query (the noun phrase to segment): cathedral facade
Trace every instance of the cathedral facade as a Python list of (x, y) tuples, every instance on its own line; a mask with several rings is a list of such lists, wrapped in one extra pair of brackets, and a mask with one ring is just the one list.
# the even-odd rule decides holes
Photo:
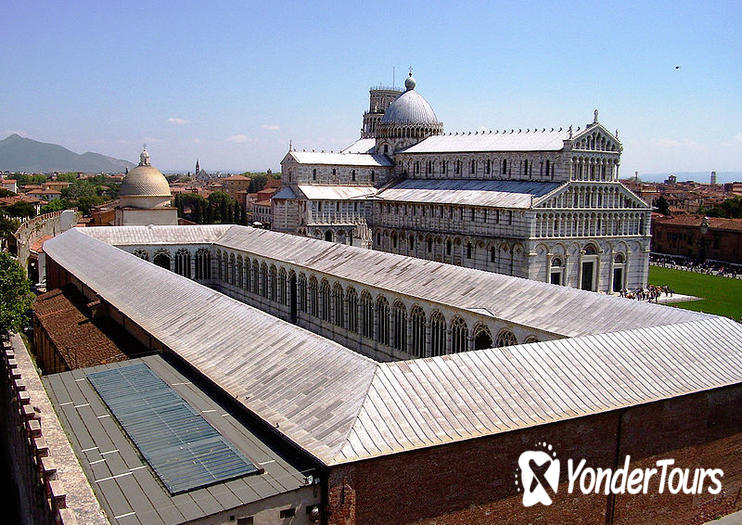
[(581, 127), (445, 133), (431, 106), (417, 91), (411, 73), (402, 92), (387, 88), (371, 88), (369, 111), (364, 114), (361, 139), (340, 152), (290, 150), (282, 160), (283, 186), (273, 199), (273, 229), (338, 242), (593, 291), (610, 292), (647, 286), (651, 208), (617, 180), (622, 147), (618, 137), (599, 122), (597, 109), (592, 122)]

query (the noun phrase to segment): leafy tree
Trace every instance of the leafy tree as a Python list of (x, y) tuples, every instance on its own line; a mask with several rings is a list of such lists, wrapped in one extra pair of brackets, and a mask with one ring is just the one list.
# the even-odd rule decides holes
[(1, 188), (0, 186), (0, 198), (5, 197), (13, 196), (17, 194), (5, 188)]
[(77, 179), (77, 173), (75, 172), (69, 172), (67, 173), (58, 174), (57, 179), (59, 181), (74, 183)]
[(226, 192), (218, 191), (210, 194), (208, 198), (209, 207), (208, 210), (208, 223), (230, 223), (233, 221), (234, 213), (234, 208), (237, 204), (234, 198)]
[(658, 212), (664, 215), (670, 215), (669, 204), (667, 200), (666, 200), (664, 196), (660, 196), (655, 202), (655, 206)]
[(9, 216), (2, 210), (0, 210), (0, 238), (4, 239), (15, 232), (18, 228), (22, 222), (18, 218), (14, 218)]
[(733, 218), (742, 218), (742, 198), (738, 197), (734, 197), (725, 200), (719, 205), (704, 209), (698, 211), (710, 217)]
[(250, 175), (251, 180), (248, 189), (248, 193), (254, 193), (259, 191), (263, 189), (267, 183), (268, 179), (267, 175), (263, 174), (254, 174)]
[(27, 218), (33, 218), (36, 214), (36, 210), (33, 204), (23, 201), (18, 201), (13, 204), (5, 208), (6, 213), (12, 217)]
[(40, 214), (43, 214), (56, 211), (60, 211), (66, 209), (70, 207), (65, 199), (58, 198), (41, 207), (40, 210)]
[(7, 253), (0, 253), (0, 333), (6, 333), (10, 331), (20, 331), (29, 321), (28, 313), (33, 301), (33, 295), (30, 289), (30, 282), (26, 277), (22, 267)]
[(7, 178), (15, 179), (19, 186), (34, 185), (40, 185), (44, 183), (47, 179), (46, 175), (41, 174), (37, 175), (19, 174), (12, 174)]

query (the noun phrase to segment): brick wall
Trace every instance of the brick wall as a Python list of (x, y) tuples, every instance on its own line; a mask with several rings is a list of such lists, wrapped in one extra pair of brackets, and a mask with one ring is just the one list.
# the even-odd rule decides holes
[[(673, 525), (701, 523), (742, 508), (742, 419), (738, 416), (742, 402), (742, 385), (594, 416), (542, 426), (454, 444), (364, 461), (331, 469), (328, 482), (329, 523), (338, 524), (361, 523), (425, 523), (448, 524), (492, 523), (560, 523), (607, 524), (667, 523)], [(632, 456), (632, 467), (654, 466), (658, 459), (675, 458), (679, 467), (724, 468), (723, 492), (717, 496), (706, 494), (698, 496), (659, 494), (617, 496), (615, 500), (603, 494), (567, 493), (567, 458), (586, 459), (589, 466), (615, 469), (616, 457), (622, 462), (626, 453)], [(519, 454), (541, 440), (552, 444), (562, 462), (559, 490), (551, 506), (523, 507), (514, 480)], [(617, 452), (617, 435), (621, 445)]]

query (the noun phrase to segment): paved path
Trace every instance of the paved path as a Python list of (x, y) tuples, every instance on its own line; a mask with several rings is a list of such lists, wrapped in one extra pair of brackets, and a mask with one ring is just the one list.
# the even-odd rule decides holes
[(742, 524), (742, 510), (734, 513), (730, 514), (718, 519), (707, 522), (705, 525), (738, 525)]

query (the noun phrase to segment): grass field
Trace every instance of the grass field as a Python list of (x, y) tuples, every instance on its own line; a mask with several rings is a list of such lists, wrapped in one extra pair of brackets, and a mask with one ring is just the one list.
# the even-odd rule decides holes
[(659, 267), (650, 266), (649, 277), (649, 283), (655, 285), (667, 285), (679, 293), (703, 298), (703, 300), (672, 304), (680, 308), (727, 316), (739, 321), (742, 316), (742, 280), (721, 277)]

